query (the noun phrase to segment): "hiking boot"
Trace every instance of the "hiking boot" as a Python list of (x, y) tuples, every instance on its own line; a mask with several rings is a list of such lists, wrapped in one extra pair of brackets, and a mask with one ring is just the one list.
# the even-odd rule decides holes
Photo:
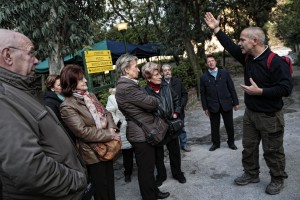
[(239, 177), (238, 177), (233, 181), (238, 185), (246, 185), (250, 183), (258, 183), (260, 180), (258, 175), (254, 176), (252, 176), (246, 173), (244, 173)]
[(284, 187), (284, 181), (282, 180), (271, 180), (270, 184), (266, 187), (266, 191), (265, 191), (266, 193), (271, 195), (275, 195), (280, 193)]

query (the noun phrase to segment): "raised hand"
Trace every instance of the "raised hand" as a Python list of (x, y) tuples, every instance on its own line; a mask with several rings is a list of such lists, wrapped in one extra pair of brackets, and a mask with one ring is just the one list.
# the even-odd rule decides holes
[(213, 16), (211, 12), (206, 12), (205, 17), (204, 19), (207, 25), (210, 29), (214, 30), (215, 34), (216, 33), (219, 31), (220, 27), (219, 28), (220, 20), (221, 16), (219, 15), (217, 18), (217, 19)]

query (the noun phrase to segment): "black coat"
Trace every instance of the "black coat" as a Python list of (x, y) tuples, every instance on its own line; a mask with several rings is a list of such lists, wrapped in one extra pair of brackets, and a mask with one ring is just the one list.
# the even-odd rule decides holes
[(289, 66), (280, 56), (276, 55), (273, 59), (271, 63), (270, 69), (267, 69), (267, 58), (271, 52), (269, 48), (268, 48), (258, 57), (254, 59), (251, 55), (246, 60), (246, 54), (243, 54), (239, 46), (234, 43), (225, 33), (220, 30), (216, 35), (218, 39), (225, 49), (238, 61), (244, 66), (244, 77), (245, 85), (250, 86), (251, 84), (249, 79), (252, 78), (259, 88), (263, 89), (262, 95), (250, 95), (245, 92), (245, 103), (248, 108), (253, 111), (258, 112), (276, 112), (282, 109), (284, 104), (282, 98), (291, 94), (293, 86), (292, 79), (291, 74), (290, 76)]
[(201, 99), (203, 110), (207, 110), (210, 112), (217, 113), (219, 110), (221, 106), (224, 111), (228, 111), (230, 110), (235, 106), (239, 104), (238, 98), (236, 92), (233, 82), (229, 74), (226, 70), (220, 69), (218, 69), (218, 73), (215, 80), (215, 77), (213, 76), (207, 71), (200, 77), (200, 89)]
[(180, 104), (181, 108), (180, 117), (183, 120), (185, 115), (184, 110), (187, 104), (188, 100), (188, 94), (182, 82), (179, 78), (175, 77), (172, 76), (169, 84), (174, 91), (175, 91), (178, 96), (178, 97)]
[(158, 111), (161, 117), (165, 119), (172, 119), (173, 117), (173, 113), (176, 112), (179, 114), (180, 114), (181, 109), (180, 102), (178, 96), (175, 91), (171, 89), (167, 83), (168, 82), (162, 81), (161, 85), (160, 86), (159, 94), (154, 91), (151, 87), (147, 85), (145, 88), (145, 89), (149, 95), (155, 96), (159, 101), (159, 111)]
[(65, 124), (61, 117), (60, 108), (60, 106), (63, 101), (60, 99), (58, 97), (56, 93), (51, 91), (46, 91), (44, 95), (44, 101), (45, 105), (49, 107), (55, 114), (67, 132), (71, 138), (74, 142), (76, 141), (76, 137), (75, 136), (71, 131)]

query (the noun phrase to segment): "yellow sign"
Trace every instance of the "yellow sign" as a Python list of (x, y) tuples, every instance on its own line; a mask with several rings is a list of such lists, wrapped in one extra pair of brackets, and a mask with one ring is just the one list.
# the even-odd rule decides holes
[(97, 73), (113, 70), (111, 53), (110, 50), (94, 50), (92, 51), (85, 51), (84, 54), (86, 63), (86, 67), (88, 72), (88, 74)]
[(90, 62), (105, 61), (111, 61), (112, 59), (111, 55), (106, 55), (104, 56), (91, 56), (85, 57), (86, 62)]
[(88, 74), (97, 73), (108, 71), (113, 70), (113, 67), (111, 66), (101, 66), (103, 67), (88, 68), (87, 71), (88, 69)]
[(84, 53), (85, 57), (94, 56), (111, 56), (110, 50), (96, 50), (94, 51), (84, 51)]
[(97, 62), (86, 62), (86, 64), (87, 68), (91, 68), (100, 67), (111, 65), (112, 67), (112, 61), (99, 61)]

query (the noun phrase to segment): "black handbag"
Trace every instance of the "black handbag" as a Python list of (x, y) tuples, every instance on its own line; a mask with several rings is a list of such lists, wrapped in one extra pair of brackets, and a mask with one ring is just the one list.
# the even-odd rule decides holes
[(175, 118), (177, 119), (166, 120), (169, 126), (168, 127), (168, 131), (172, 138), (178, 137), (180, 135), (181, 131), (181, 130), (184, 126), (184, 122), (179, 118)]

